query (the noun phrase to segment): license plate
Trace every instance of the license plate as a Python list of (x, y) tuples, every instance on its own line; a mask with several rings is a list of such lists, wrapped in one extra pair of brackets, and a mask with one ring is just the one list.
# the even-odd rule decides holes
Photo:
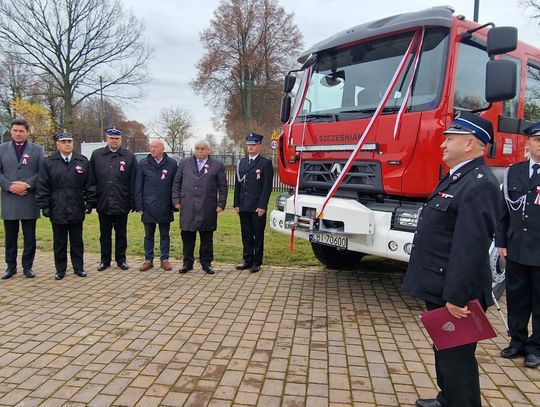
[(322, 233), (316, 233), (314, 234), (310, 234), (309, 238), (310, 242), (323, 244), (326, 245), (342, 249), (347, 249), (348, 245), (348, 238), (341, 235), (328, 234)]

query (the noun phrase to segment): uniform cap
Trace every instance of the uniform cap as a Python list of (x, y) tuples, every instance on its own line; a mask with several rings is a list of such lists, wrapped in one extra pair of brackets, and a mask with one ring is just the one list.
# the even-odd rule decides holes
[(523, 130), (523, 133), (529, 137), (536, 136), (540, 135), (540, 121), (528, 127)]
[(492, 143), (493, 141), (493, 127), (491, 122), (482, 118), (475, 114), (467, 111), (462, 111), (456, 117), (449, 128), (442, 134), (472, 134), (485, 144)]
[(122, 136), (122, 132), (121, 130), (116, 128), (117, 127), (113, 127), (106, 130), (105, 129), (105, 134), (110, 137), (120, 137)]
[(255, 133), (250, 133), (246, 138), (246, 144), (261, 144), (262, 142), (263, 136)]
[(73, 140), (73, 135), (65, 131), (62, 132), (58, 133), (54, 136), (54, 140), (56, 141), (67, 140)]

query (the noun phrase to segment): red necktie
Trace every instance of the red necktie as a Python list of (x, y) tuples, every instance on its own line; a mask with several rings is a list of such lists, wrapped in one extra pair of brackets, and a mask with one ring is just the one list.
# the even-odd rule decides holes
[(23, 148), (23, 144), (21, 144), (17, 143), (16, 146), (17, 150), (19, 154), (22, 153)]

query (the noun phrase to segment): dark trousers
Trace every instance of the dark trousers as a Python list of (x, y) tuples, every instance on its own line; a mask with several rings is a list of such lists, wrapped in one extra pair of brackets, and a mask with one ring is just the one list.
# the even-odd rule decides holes
[(115, 262), (120, 263), (126, 261), (127, 237), (127, 222), (128, 214), (116, 215), (111, 215), (99, 214), (100, 230), (101, 262), (105, 264), (110, 264), (112, 257), (112, 230), (114, 227), (115, 233)]
[[(199, 255), (200, 262), (203, 267), (210, 266), (213, 260), (213, 231), (199, 231), (200, 240), (201, 240), (200, 244)], [(195, 259), (194, 257), (194, 253), (196, 238), (196, 231), (189, 231), (181, 230), (181, 236), (183, 244), (183, 261), (184, 265), (193, 265)]]
[[(145, 233), (144, 244), (145, 256), (145, 260), (153, 261), (154, 257), (154, 237), (155, 233), (156, 225), (155, 223), (144, 223)], [(160, 243), (160, 260), (165, 260), (169, 258), (170, 244), (170, 223), (159, 223)]]
[[(441, 390), (437, 396), (438, 401), (444, 406), (449, 407), (481, 407), (481, 401), (478, 365), (475, 355), (476, 343), (465, 345), (439, 351), (434, 348), (437, 383)], [(431, 303), (426, 303), (427, 309), (430, 310), (441, 307), (440, 305)]]
[(243, 258), (245, 263), (252, 264), (261, 265), (263, 260), (264, 242), (264, 232), (266, 224), (266, 211), (263, 216), (259, 217), (256, 212), (239, 212), (243, 247)]
[(23, 248), (22, 263), (23, 269), (28, 270), (32, 269), (36, 250), (36, 238), (35, 234), (36, 228), (36, 219), (29, 219), (27, 220), (4, 220), (5, 244), (5, 259), (8, 269), (15, 269), (17, 265), (18, 243), (19, 225), (21, 222), (24, 239)]
[(67, 250), (68, 238), (69, 236), (70, 250), (70, 255), (71, 261), (74, 271), (83, 271), (83, 256), (84, 252), (83, 237), (83, 223), (69, 224), (64, 224), (52, 223), (53, 235), (53, 243), (55, 267), (57, 272), (61, 273), (65, 273), (67, 268)]
[[(524, 265), (507, 260), (506, 277), (507, 309), (509, 329), (511, 338), (510, 345), (528, 354), (540, 355), (540, 267)], [(528, 324), (532, 316), (532, 332), (529, 337)]]

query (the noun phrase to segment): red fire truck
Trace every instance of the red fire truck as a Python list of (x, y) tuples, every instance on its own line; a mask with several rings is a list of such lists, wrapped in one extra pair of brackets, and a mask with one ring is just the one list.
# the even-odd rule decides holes
[[(271, 212), (270, 223), (273, 229), (311, 242), (316, 257), (324, 264), (333, 268), (353, 267), (367, 254), (407, 261), (410, 253), (420, 207), (446, 171), (440, 147), (445, 129), (459, 110), (476, 111), (494, 124), (495, 142), (486, 154), (486, 160), (500, 180), (510, 164), (524, 159), (526, 138), (520, 135), (524, 128), (540, 118), (540, 50), (517, 41), (517, 30), (512, 27), (495, 27), (492, 23), (481, 25), (454, 13), (450, 7), (435, 7), (427, 10), (402, 14), (363, 24), (339, 33), (315, 45), (299, 57), (302, 67), (285, 77), (281, 117), (284, 124), (278, 145), (278, 163), (281, 180), (292, 187), (291, 193), (279, 197), (277, 209)], [(504, 270), (493, 248), (492, 261), (495, 283), (504, 282)], [(297, 76), (300, 80), (294, 88)]]

